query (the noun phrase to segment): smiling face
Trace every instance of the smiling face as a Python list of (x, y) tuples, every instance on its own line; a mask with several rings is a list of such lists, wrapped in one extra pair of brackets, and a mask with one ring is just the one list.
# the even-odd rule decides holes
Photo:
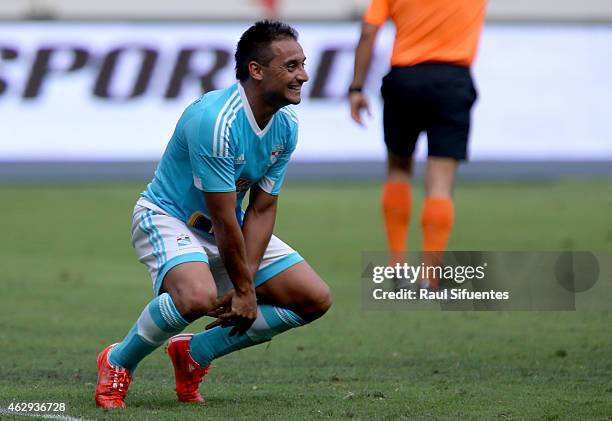
[(276, 107), (280, 107), (291, 104), (299, 104), (301, 100), (301, 90), (302, 86), (309, 78), (304, 66), (305, 62), (305, 57), (301, 46), (295, 39), (287, 38), (271, 42), (269, 46), (272, 58), (266, 66), (261, 64), (261, 85), (266, 102)]

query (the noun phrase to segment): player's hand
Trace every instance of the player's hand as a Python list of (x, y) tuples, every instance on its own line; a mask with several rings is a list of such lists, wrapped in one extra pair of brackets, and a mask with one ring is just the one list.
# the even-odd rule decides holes
[(257, 316), (257, 305), (255, 291), (252, 289), (246, 292), (240, 293), (233, 291), (220, 298), (217, 302), (216, 306), (207, 314), (218, 318), (206, 326), (206, 330), (219, 326), (225, 327), (234, 326), (229, 335), (231, 336), (244, 334), (250, 328)]
[(360, 125), (364, 127), (364, 123), (362, 119), (362, 112), (365, 110), (369, 117), (371, 114), (369, 107), (369, 103), (367, 97), (361, 92), (351, 92), (349, 95), (349, 99), (351, 111), (351, 116), (354, 121)]
[(232, 300), (234, 293), (233, 289), (221, 297), (217, 299), (212, 308), (204, 315), (216, 318), (220, 315), (230, 311), (231, 307)]

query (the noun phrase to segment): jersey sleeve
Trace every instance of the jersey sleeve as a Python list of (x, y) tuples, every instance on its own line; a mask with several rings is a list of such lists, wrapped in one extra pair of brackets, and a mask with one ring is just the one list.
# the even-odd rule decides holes
[(290, 132), (288, 141), (283, 151), (278, 154), (275, 162), (267, 171), (265, 175), (261, 178), (258, 184), (261, 189), (270, 194), (276, 196), (280, 193), (284, 180), (289, 161), (297, 145), (298, 132), (297, 123), (291, 132)]
[(382, 26), (386, 22), (390, 15), (389, 8), (389, 0), (371, 0), (370, 4), (363, 16), (363, 22), (371, 24), (377, 26)]
[(235, 177), (234, 155), (235, 145), (231, 142), (229, 130), (222, 125), (216, 124), (216, 119), (206, 114), (198, 118), (195, 118), (186, 125), (184, 132), (189, 150), (189, 155), (195, 187), (204, 192), (231, 192), (236, 191), (235, 182)]

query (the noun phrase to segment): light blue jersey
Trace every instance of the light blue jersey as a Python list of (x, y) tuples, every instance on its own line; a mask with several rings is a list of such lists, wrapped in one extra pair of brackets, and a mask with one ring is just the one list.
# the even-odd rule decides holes
[(294, 111), (288, 106), (275, 113), (265, 128), (259, 129), (242, 86), (238, 82), (229, 88), (207, 93), (187, 107), (177, 124), (172, 137), (155, 172), (154, 178), (141, 195), (168, 213), (189, 225), (209, 230), (202, 222), (209, 221), (209, 213), (202, 192), (237, 192), (236, 212), (239, 222), (242, 223), (241, 203), (248, 189), (256, 183), (269, 194), (278, 195), (280, 191), (290, 157), (296, 147), (298, 132), (298, 121)]

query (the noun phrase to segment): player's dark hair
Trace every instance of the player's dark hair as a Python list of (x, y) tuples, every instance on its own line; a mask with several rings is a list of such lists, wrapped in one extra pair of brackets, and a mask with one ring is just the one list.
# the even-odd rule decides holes
[(237, 45), (235, 55), (236, 69), (236, 76), (238, 80), (243, 81), (247, 80), (249, 76), (248, 63), (254, 61), (265, 66), (269, 64), (273, 57), (269, 47), (272, 42), (275, 41), (289, 38), (297, 41), (298, 37), (297, 31), (290, 26), (280, 21), (263, 20), (257, 22), (246, 31), (242, 35)]

